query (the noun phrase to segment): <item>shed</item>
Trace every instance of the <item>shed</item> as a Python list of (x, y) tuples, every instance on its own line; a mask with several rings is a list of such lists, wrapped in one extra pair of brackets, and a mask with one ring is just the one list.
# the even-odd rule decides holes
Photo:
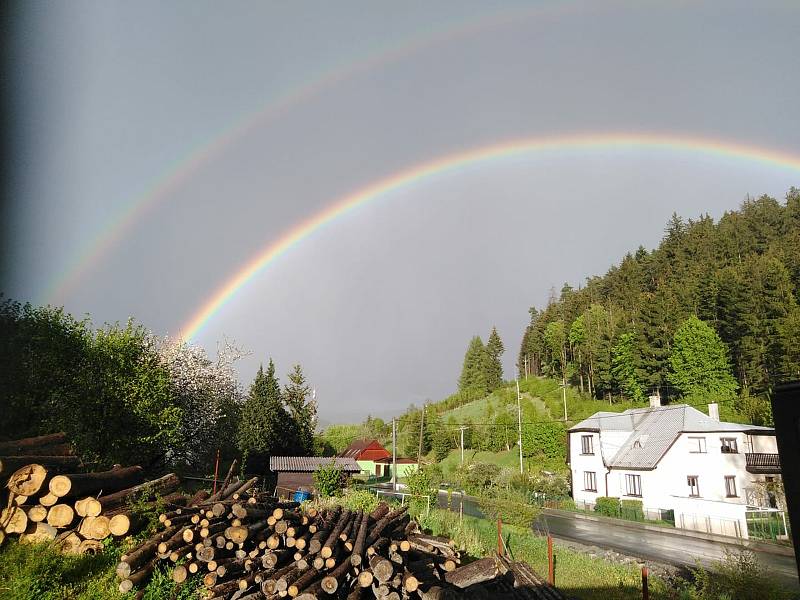
[(313, 478), (313, 473), (322, 466), (333, 464), (337, 465), (348, 476), (359, 473), (361, 469), (356, 461), (352, 458), (336, 457), (281, 456), (271, 456), (269, 462), (269, 470), (277, 474), (276, 496), (287, 497), (300, 488), (316, 493), (315, 484)]
[[(417, 460), (409, 458), (402, 458), (398, 457), (396, 460), (397, 468), (397, 474), (398, 478), (406, 477), (409, 473), (414, 471), (418, 468), (418, 464)], [(376, 469), (375, 473), (376, 477), (391, 477), (392, 459), (391, 457), (380, 459), (375, 461)]]

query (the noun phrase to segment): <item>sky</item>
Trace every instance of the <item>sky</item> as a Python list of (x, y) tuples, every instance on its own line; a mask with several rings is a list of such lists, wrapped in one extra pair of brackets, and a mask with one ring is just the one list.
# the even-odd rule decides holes
[[(295, 226), (370, 184), (428, 161), (514, 139), (614, 133), (693, 137), (752, 146), (800, 157), (800, 57), (795, 44), (800, 5), (795, 2), (353, 2), (78, 2), (21, 2), (9, 18), (10, 110), (9, 206), (4, 219), (2, 293), (17, 300), (57, 305), (78, 316), (89, 315), (96, 325), (135, 318), (159, 335), (181, 335), (194, 314), (248, 261)], [(369, 414), (386, 418), (454, 391), (468, 341), (496, 326), (505, 344), (505, 376), (510, 379), (530, 306), (544, 306), (551, 291), (605, 272), (629, 250), (656, 247), (671, 213), (692, 217), (735, 209), (748, 194), (782, 198), (791, 185), (800, 186), (800, 171), (775, 164), (672, 148), (608, 146), (527, 153), (442, 172), (382, 195), (318, 229), (259, 271), (191, 339), (213, 354), (225, 338), (250, 353), (238, 365), (240, 381), (247, 387), (260, 363), (272, 357), (282, 378), (298, 362), (317, 392), (322, 421), (358, 422)]]

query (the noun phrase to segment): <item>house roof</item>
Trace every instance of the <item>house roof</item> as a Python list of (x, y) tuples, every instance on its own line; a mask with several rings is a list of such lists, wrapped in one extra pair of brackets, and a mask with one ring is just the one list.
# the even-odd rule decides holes
[(359, 473), (361, 469), (357, 462), (353, 458), (333, 457), (284, 456), (271, 456), (269, 462), (270, 471), (275, 472), (312, 472), (325, 465), (335, 464), (346, 472)]
[(772, 428), (717, 421), (700, 411), (688, 405), (679, 404), (650, 408), (630, 409), (620, 413), (598, 412), (571, 428), (569, 432), (586, 431), (610, 432), (630, 432), (616, 453), (611, 457), (603, 457), (606, 465), (611, 467), (635, 469), (653, 469), (681, 433), (704, 432), (721, 432), (768, 433), (773, 431)]
[(341, 457), (350, 457), (359, 460), (374, 460), (390, 456), (390, 453), (375, 439), (366, 439), (362, 440), (357, 440), (353, 442), (344, 450), (337, 455)]

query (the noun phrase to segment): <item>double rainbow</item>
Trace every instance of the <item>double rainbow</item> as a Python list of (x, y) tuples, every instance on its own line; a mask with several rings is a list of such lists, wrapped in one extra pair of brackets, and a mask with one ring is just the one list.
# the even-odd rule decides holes
[(783, 152), (745, 144), (697, 137), (650, 133), (601, 133), (527, 138), (497, 143), (445, 156), (417, 165), (374, 182), (333, 202), (330, 206), (296, 225), (276, 240), (271, 240), (243, 265), (202, 304), (180, 330), (183, 337), (189, 341), (237, 294), (255, 277), (274, 261), (325, 225), (372, 201), (378, 200), (391, 192), (410, 187), (433, 177), (451, 173), (477, 164), (506, 159), (522, 155), (560, 151), (664, 150), (738, 160), (800, 172), (800, 157)]

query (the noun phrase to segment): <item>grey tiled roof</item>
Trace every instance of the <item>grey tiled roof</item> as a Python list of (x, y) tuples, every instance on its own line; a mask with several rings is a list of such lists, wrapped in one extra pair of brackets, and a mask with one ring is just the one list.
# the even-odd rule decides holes
[(321, 466), (333, 463), (340, 467), (346, 472), (359, 473), (361, 469), (357, 462), (353, 458), (333, 457), (282, 456), (271, 456), (269, 462), (270, 471), (277, 472), (312, 472), (317, 470)]
[(690, 406), (679, 404), (653, 408), (630, 409), (620, 413), (599, 412), (572, 427), (569, 431), (590, 429), (599, 431), (602, 439), (602, 431), (631, 432), (628, 437), (613, 457), (604, 457), (607, 466), (620, 468), (643, 469), (653, 469), (681, 432), (740, 432), (756, 430), (770, 432), (772, 428), (716, 421), (700, 411)]

